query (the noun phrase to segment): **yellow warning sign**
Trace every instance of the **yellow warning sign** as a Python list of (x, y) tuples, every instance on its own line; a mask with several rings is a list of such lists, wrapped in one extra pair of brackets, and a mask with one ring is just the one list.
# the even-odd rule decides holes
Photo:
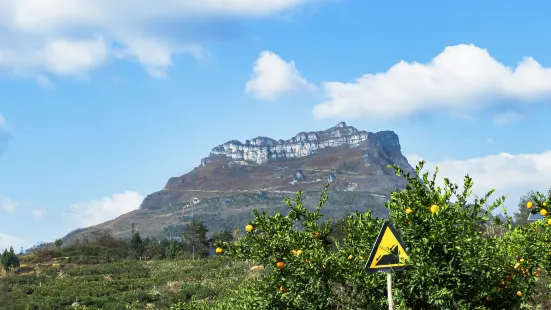
[(368, 260), (365, 266), (366, 272), (370, 273), (377, 272), (400, 271), (405, 269), (409, 269), (406, 263), (408, 256), (405, 250), (405, 246), (398, 233), (391, 224), (387, 220), (384, 224), (376, 240)]

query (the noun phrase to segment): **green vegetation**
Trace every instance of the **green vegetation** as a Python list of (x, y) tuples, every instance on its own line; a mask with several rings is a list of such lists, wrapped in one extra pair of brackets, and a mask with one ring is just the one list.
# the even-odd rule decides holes
[[(370, 197), (347, 193), (329, 197), (327, 187), (315, 209), (306, 208), (301, 190), (293, 200), (286, 199), (286, 212), (267, 213), (254, 210), (248, 226), (239, 228), (240, 235), (229, 229), (218, 231), (209, 240), (206, 222), (195, 219), (181, 227), (180, 241), (142, 237), (136, 232), (130, 241), (117, 240), (107, 231), (95, 231), (90, 238), (69, 245), (56, 242), (55, 246), (38, 247), (30, 254), (20, 257), (20, 267), (11, 264), (0, 283), (0, 309), (186, 309), (387, 309), (385, 274), (366, 274), (364, 265), (384, 220), (370, 212), (351, 212), (344, 218), (336, 220), (325, 212), (333, 199), (353, 203)], [(473, 180), (467, 176), (461, 187), (445, 179), (445, 187), (435, 185), (436, 171), (432, 177), (422, 171), (423, 161), (415, 170), (422, 179), (406, 174), (395, 165), (396, 174), (407, 178), (408, 184), (404, 190), (394, 192), (386, 203), (387, 216), (400, 231), (413, 269), (394, 274), (393, 293), (397, 309), (548, 309), (551, 296), (548, 272), (551, 268), (551, 219), (530, 223), (521, 220), (531, 213), (540, 213), (546, 217), (551, 193), (530, 193), (520, 199), (516, 224), (510, 216), (504, 223), (490, 214), (502, 205), (504, 197), (490, 202), (491, 191), (482, 198), (470, 199)], [(2, 256), (2, 265), (10, 259), (12, 249)]]
[[(71, 309), (73, 303), (85, 306), (89, 309), (125, 309), (126, 305), (138, 309), (144, 309), (155, 304), (155, 309), (167, 309), (172, 305), (181, 302), (189, 303), (193, 300), (207, 300), (224, 297), (228, 288), (234, 287), (245, 278), (249, 276), (245, 263), (235, 263), (230, 259), (221, 257), (193, 261), (188, 259), (182, 259), (174, 261), (164, 260), (150, 261), (146, 263), (133, 260), (95, 265), (80, 266), (72, 264), (42, 267), (38, 273), (13, 275), (0, 280), (0, 309)], [(8, 286), (10, 291), (6, 292)]]
[(19, 258), (18, 257), (15, 253), (13, 247), (10, 247), (9, 251), (5, 249), (0, 258), (0, 264), (7, 273), (10, 269), (14, 269), (20, 266)]

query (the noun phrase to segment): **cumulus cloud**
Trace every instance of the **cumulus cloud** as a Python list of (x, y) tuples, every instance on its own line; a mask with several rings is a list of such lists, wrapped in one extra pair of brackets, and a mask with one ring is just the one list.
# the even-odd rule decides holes
[(250, 79), (246, 82), (246, 93), (247, 93), (259, 99), (269, 101), (275, 101), (281, 96), (303, 92), (312, 91), (316, 89), (316, 87), (303, 78), (295, 65), (294, 61), (287, 62), (278, 55), (269, 51), (263, 51), (255, 63), (253, 68), (253, 72)]
[(15, 212), (19, 207), (19, 203), (9, 198), (2, 198), (4, 199), (0, 200), (0, 209), (1, 209), (6, 212), (11, 213)]
[(503, 100), (537, 101), (546, 98), (551, 98), (551, 68), (542, 67), (537, 61), (531, 58), (525, 58), (514, 68), (508, 67), (495, 59), (486, 50), (473, 45), (462, 45), (449, 46), (428, 63), (421, 63), (400, 61), (385, 72), (365, 75), (350, 83), (338, 82), (325, 82), (322, 88), (328, 100), (314, 107), (313, 113), (318, 118), (371, 117), (393, 119), (429, 111), (444, 111), (448, 112), (467, 111), (483, 108)]
[(199, 1), (193, 0), (171, 1), (159, 1), (152, 5), (150, 1), (140, 0), (121, 0), (117, 1), (97, 0), (5, 0), (0, 2), (0, 68), (6, 69), (11, 73), (35, 77), (44, 73), (63, 75), (83, 74), (105, 63), (109, 58), (132, 57), (144, 66), (148, 72), (154, 76), (163, 76), (175, 53), (189, 53), (195, 56), (202, 55), (201, 40), (196, 34), (204, 34), (207, 38), (209, 32), (222, 32), (233, 27), (218, 27), (221, 19), (233, 19), (233, 24), (239, 24), (243, 18), (257, 18), (290, 10), (315, 0), (233, 0), (223, 1), (213, 0)]
[(25, 246), (24, 242), (22, 239), (12, 236), (0, 232), (0, 250), (7, 249), (11, 246), (13, 247), (15, 252), (17, 253), (19, 248)]
[[(537, 154), (515, 154), (503, 153), (490, 155), (462, 160), (457, 160), (451, 159), (438, 162), (427, 162), (425, 168), (430, 171), (434, 171), (436, 165), (439, 168), (439, 181), (442, 186), (442, 178), (447, 177), (452, 181), (461, 186), (464, 176), (468, 174), (473, 178), (474, 185), (473, 190), (473, 194), (478, 194), (480, 197), (486, 193), (492, 188), (497, 189), (494, 198), (503, 195), (507, 195), (506, 205), (510, 211), (516, 211), (518, 201), (520, 196), (531, 190), (547, 191), (551, 186), (551, 151), (547, 151)], [(412, 166), (418, 163), (423, 157), (414, 153), (406, 156)]]
[(125, 191), (125, 192), (117, 194), (97, 200), (94, 200), (86, 202), (80, 202), (70, 206), (71, 211), (62, 215), (65, 219), (71, 222), (71, 224), (79, 228), (93, 226), (115, 218), (121, 215), (129, 212), (138, 209), (144, 198), (142, 195), (134, 191)]

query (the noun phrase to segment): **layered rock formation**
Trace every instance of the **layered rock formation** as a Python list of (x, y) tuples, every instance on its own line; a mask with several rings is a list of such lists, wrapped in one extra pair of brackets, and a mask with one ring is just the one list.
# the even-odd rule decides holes
[[(288, 140), (276, 140), (266, 137), (259, 137), (249, 140), (244, 143), (236, 140), (229, 141), (212, 149), (210, 156), (221, 155), (228, 157), (235, 163), (246, 164), (264, 164), (271, 160), (298, 158), (311, 155), (322, 149), (341, 146), (345, 145), (349, 147), (359, 147), (363, 143), (370, 141), (387, 154), (396, 153), (400, 153), (400, 146), (398, 137), (393, 131), (384, 131), (375, 133), (371, 133), (366, 131), (360, 131), (353, 127), (342, 122), (337, 125), (324, 131), (308, 132), (301, 132), (294, 137)], [(207, 165), (210, 161), (208, 157), (201, 160), (201, 166)]]

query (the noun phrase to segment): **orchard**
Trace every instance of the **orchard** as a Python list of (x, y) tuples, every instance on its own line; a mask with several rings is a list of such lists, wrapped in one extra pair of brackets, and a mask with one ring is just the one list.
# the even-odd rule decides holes
[[(428, 172), (422, 173), (423, 161), (415, 169), (416, 175), (411, 176), (394, 165), (396, 174), (407, 179), (408, 183), (405, 189), (393, 192), (386, 206), (389, 210), (389, 219), (399, 231), (409, 257), (407, 263), (412, 269), (393, 273), (393, 293), (395, 309), (521, 309), (532, 302), (536, 288), (551, 265), (551, 216), (548, 216), (549, 198), (537, 192), (525, 206), (533, 212), (545, 216), (545, 221), (538, 221), (522, 226), (513, 226), (510, 216), (504, 223), (494, 218), (490, 213), (503, 205), (504, 197), (489, 201), (493, 190), (480, 199), (471, 199), (472, 179), (466, 176), (461, 187), (445, 178), (443, 188), (436, 184), (438, 169), (429, 177)], [(230, 303), (233, 309), (388, 309), (385, 273), (368, 274), (363, 269), (384, 220), (372, 216), (370, 212), (350, 214), (340, 222), (345, 237), (338, 241), (333, 234), (333, 222), (323, 219), (322, 209), (328, 197), (326, 186), (314, 211), (303, 205), (300, 190), (294, 200), (286, 199), (289, 210), (286, 215), (277, 212), (272, 216), (254, 211), (254, 219), (246, 227), (243, 237), (231, 244), (218, 242), (217, 254), (253, 262), (265, 268), (259, 279), (252, 279), (235, 291)]]

